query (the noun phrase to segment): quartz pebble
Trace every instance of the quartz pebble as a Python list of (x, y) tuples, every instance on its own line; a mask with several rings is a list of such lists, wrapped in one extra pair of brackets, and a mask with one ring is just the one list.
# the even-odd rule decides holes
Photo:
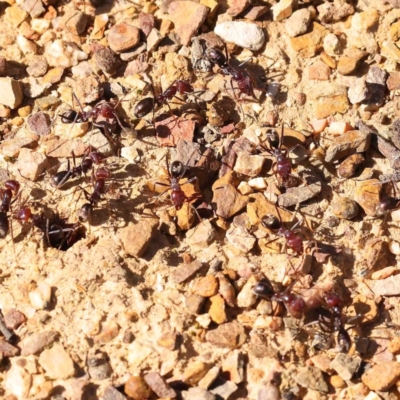
[(39, 363), (46, 373), (51, 379), (66, 379), (73, 376), (75, 372), (73, 361), (69, 355), (65, 350), (60, 344), (55, 344), (52, 348), (44, 350), (40, 355), (39, 359)]
[(265, 40), (265, 36), (263, 30), (255, 24), (241, 21), (228, 21), (217, 25), (214, 30), (216, 34), (226, 41), (233, 43), (240, 47), (241, 47), (255, 51), (260, 50), (264, 44)]
[(188, 389), (188, 391), (183, 391), (182, 394), (183, 400), (216, 400), (216, 396), (208, 391), (202, 388), (198, 387), (193, 387)]
[(285, 24), (286, 31), (287, 31), (290, 37), (295, 37), (303, 34), (307, 32), (309, 25), (311, 21), (311, 12), (307, 8), (303, 8), (294, 12), (287, 20)]
[(25, 178), (29, 179), (32, 181), (37, 181), (38, 179), (45, 170), (48, 162), (48, 160), (45, 154), (38, 152), (36, 152), (26, 148), (22, 148), (19, 153), (17, 166), (20, 173)]
[(12, 109), (16, 109), (22, 103), (23, 97), (22, 89), (19, 82), (11, 78), (2, 77), (0, 80), (0, 93), (2, 94), (0, 98), (0, 103)]
[(77, 65), (79, 61), (86, 60), (88, 57), (86, 53), (82, 51), (73, 43), (57, 39), (48, 44), (46, 47), (44, 55), (49, 65), (53, 67), (61, 67), (68, 68)]
[(271, 8), (273, 15), (273, 20), (277, 22), (282, 20), (291, 16), (294, 9), (297, 5), (297, 1), (293, 0), (280, 0), (278, 3), (271, 7)]

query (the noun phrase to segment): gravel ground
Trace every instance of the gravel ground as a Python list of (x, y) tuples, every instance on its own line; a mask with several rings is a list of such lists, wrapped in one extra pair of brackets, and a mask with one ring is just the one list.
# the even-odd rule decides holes
[(0, 397), (6, 399), (104, 399), (264, 400), (285, 399), (400, 399), (400, 322), (398, 261), (400, 253), (400, 198), (395, 183), (400, 165), (400, 3), (396, 1), (293, 1), (289, 0), (109, 1), (6, 0), (0, 8), (0, 176), (1, 180), (0, 231)]

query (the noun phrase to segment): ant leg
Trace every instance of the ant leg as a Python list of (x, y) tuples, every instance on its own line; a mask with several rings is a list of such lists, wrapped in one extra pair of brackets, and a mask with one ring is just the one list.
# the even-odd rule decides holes
[(242, 113), (243, 120), (244, 120), (245, 114), (242, 106), (240, 100), (240, 98), (238, 98), (235, 91), (234, 90), (233, 83), (233, 79), (231, 76), (230, 82), (231, 88), (233, 92), (235, 99), (239, 105), (240, 108)]

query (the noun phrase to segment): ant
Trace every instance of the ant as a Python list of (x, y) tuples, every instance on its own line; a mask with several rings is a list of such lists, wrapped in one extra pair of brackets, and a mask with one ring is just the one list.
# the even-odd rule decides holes
[[(275, 158), (276, 160), (273, 167), (273, 171), (278, 180), (281, 185), (286, 187), (292, 184), (294, 176), (292, 174), (292, 166), (290, 158), (288, 156), (289, 152), (299, 145), (296, 145), (289, 150), (285, 149), (282, 149), (283, 140), (284, 136), (284, 124), (282, 124), (280, 136), (277, 131), (271, 128), (267, 130), (266, 135), (266, 139), (258, 145), (262, 151), (265, 151)], [(268, 141), (269, 147), (264, 146), (264, 141)]]
[(185, 165), (180, 161), (173, 161), (170, 167), (169, 162), (169, 157), (167, 156), (166, 160), (168, 177), (169, 181), (169, 185), (162, 183), (158, 183), (159, 185), (164, 186), (168, 186), (168, 188), (163, 191), (158, 195), (157, 199), (161, 197), (165, 193), (171, 189), (170, 198), (171, 202), (174, 207), (177, 211), (181, 209), (186, 201), (186, 204), (195, 199), (198, 199), (202, 195), (194, 195), (190, 197), (186, 196), (184, 192), (181, 187), (186, 184), (190, 183), (197, 179), (197, 177), (190, 178), (182, 184), (179, 183), (185, 174), (187, 169), (187, 165)]
[[(307, 326), (316, 323), (318, 323), (324, 332), (337, 332), (336, 342), (338, 350), (341, 352), (348, 352), (351, 345), (351, 339), (349, 334), (345, 328), (345, 319), (342, 312), (343, 306), (343, 300), (336, 292), (326, 292), (323, 297), (323, 301), (325, 305), (318, 317), (318, 320), (305, 325)], [(323, 309), (329, 312), (328, 320), (323, 314)], [(355, 317), (359, 318), (359, 314)]]
[[(73, 152), (72, 153), (74, 166), (71, 170), (70, 164), (70, 160), (68, 158), (67, 170), (60, 171), (55, 174), (52, 178), (50, 184), (54, 187), (58, 189), (64, 185), (69, 179), (82, 176), (82, 174), (87, 174), (92, 168), (94, 164), (100, 164), (105, 158), (103, 154), (97, 151), (93, 151), (86, 155), (82, 160), (80, 165), (76, 166), (75, 156)], [(90, 151), (90, 147), (88, 150)]]
[[(155, 105), (161, 106), (165, 104), (169, 106), (168, 102), (174, 98), (178, 94), (183, 95), (190, 94), (194, 92), (194, 88), (188, 81), (184, 80), (175, 80), (164, 92), (157, 96), (153, 97), (147, 97), (139, 101), (135, 107), (133, 113), (136, 118), (142, 118), (148, 114), (152, 111), (154, 112)], [(154, 88), (151, 86), (153, 93), (154, 95)]]
[(20, 188), (20, 184), (15, 180), (8, 180), (4, 182), (4, 187), (0, 189), (0, 238), (5, 238), (9, 231), (9, 219), (7, 214), (10, 210), (11, 206), (16, 200), (18, 197)]
[(289, 313), (295, 318), (300, 318), (304, 313), (306, 309), (306, 304), (302, 297), (298, 295), (291, 292), (292, 287), (294, 286), (295, 282), (290, 285), (282, 292), (277, 292), (274, 290), (270, 281), (265, 278), (256, 284), (253, 288), (253, 293), (262, 298), (283, 303)]
[(66, 219), (57, 217), (51, 220), (41, 215), (33, 213), (30, 207), (24, 206), (15, 214), (15, 218), (22, 224), (27, 224), (29, 221), (44, 234), (50, 247), (57, 248), (64, 251), (71, 247), (74, 244), (85, 236), (82, 226), (78, 223), (72, 224), (67, 224)]
[(82, 189), (88, 202), (83, 205), (80, 209), (78, 213), (78, 217), (81, 222), (90, 222), (92, 217), (93, 209), (102, 199), (102, 195), (106, 193), (109, 190), (106, 186), (106, 179), (111, 179), (111, 173), (108, 168), (103, 167), (97, 169), (95, 173), (92, 173), (92, 179), (93, 191), (91, 195), (84, 189)]
[[(122, 130), (127, 130), (122, 124), (116, 112), (116, 110), (122, 100), (119, 100), (115, 105), (110, 102), (105, 101), (101, 101), (95, 105), (90, 111), (84, 111), (82, 105), (76, 95), (72, 93), (73, 98), (79, 105), (81, 111), (72, 110), (72, 109), (61, 115), (61, 121), (66, 124), (88, 122), (91, 120), (93, 126), (104, 129), (105, 136), (115, 144), (114, 140), (110, 136), (108, 132), (110, 131), (109, 127), (113, 127), (117, 123)], [(101, 116), (104, 120), (102, 121), (97, 121)]]
[[(230, 82), (232, 90), (234, 90), (232, 81), (236, 81), (240, 92), (248, 96), (253, 97), (258, 103), (258, 100), (254, 92), (254, 83), (252, 78), (247, 71), (242, 71), (232, 66), (229, 61), (226, 47), (225, 46), (226, 54), (224, 56), (223, 52), (216, 48), (208, 48), (206, 51), (206, 55), (209, 60), (213, 63), (219, 67), (223, 74), (232, 76)], [(243, 62), (240, 66), (244, 64)]]
[[(277, 211), (279, 218), (273, 215), (264, 216), (261, 221), (261, 224), (263, 227), (275, 232), (280, 236), (284, 237), (286, 241), (286, 246), (292, 250), (297, 256), (302, 255), (304, 251), (304, 247), (303, 238), (297, 233), (296, 227), (302, 223), (302, 220), (300, 220), (293, 225), (291, 229), (284, 228), (279, 212), (277, 207)], [(273, 241), (278, 240), (279, 238), (272, 240)]]

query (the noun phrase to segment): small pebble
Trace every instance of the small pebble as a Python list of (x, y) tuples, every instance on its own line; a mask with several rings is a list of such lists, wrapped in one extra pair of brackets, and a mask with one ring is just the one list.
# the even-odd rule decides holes
[(223, 39), (228, 42), (236, 44), (237, 46), (255, 51), (260, 50), (264, 44), (265, 40), (265, 35), (262, 29), (255, 24), (241, 21), (228, 21), (217, 25), (214, 30), (215, 33)]
[(195, 284), (193, 288), (193, 292), (198, 295), (205, 297), (210, 297), (216, 295), (218, 292), (218, 282), (217, 278), (213, 275), (207, 275), (207, 276), (199, 279)]
[(397, 270), (395, 267), (385, 267), (378, 271), (372, 273), (371, 275), (371, 279), (374, 280), (382, 280), (388, 278), (394, 274)]
[(353, 154), (345, 159), (339, 166), (338, 169), (338, 173), (340, 177), (345, 178), (350, 178), (354, 176), (358, 167), (364, 163), (365, 159), (363, 155), (361, 154)]
[(346, 383), (344, 381), (341, 377), (337, 375), (334, 375), (329, 378), (329, 380), (330, 384), (335, 388), (340, 389), (346, 387)]
[(253, 191), (252, 187), (250, 186), (248, 182), (244, 181), (243, 181), (238, 185), (237, 190), (243, 195), (247, 195), (252, 193)]
[(21, 104), (23, 99), (23, 95), (20, 83), (12, 78), (0, 78), (0, 93), (2, 94), (0, 98), (0, 103), (12, 109), (16, 109)]
[(150, 397), (152, 392), (150, 388), (142, 377), (138, 376), (132, 376), (127, 381), (124, 386), (124, 391), (126, 395), (130, 397), (134, 400), (141, 400), (146, 399)]
[(46, 349), (40, 354), (39, 361), (40, 366), (45, 370), (47, 376), (48, 376), (52, 379), (66, 379), (71, 377), (75, 374), (75, 369), (73, 361), (69, 355), (65, 350), (60, 344), (54, 344), (50, 349)]
[(117, 53), (125, 51), (130, 49), (139, 43), (140, 37), (140, 32), (138, 28), (124, 23), (114, 25), (109, 31), (108, 36), (108, 43), (110, 47), (113, 51)]
[(400, 243), (396, 241), (390, 241), (388, 247), (390, 252), (395, 255), (399, 255), (400, 253)]
[(361, 378), (363, 383), (371, 390), (378, 391), (386, 391), (390, 389), (396, 382), (400, 377), (400, 363), (396, 362), (380, 362), (369, 369), (363, 374)]
[(339, 376), (344, 380), (347, 381), (351, 380), (354, 375), (360, 367), (362, 361), (360, 357), (356, 356), (351, 356), (347, 354), (339, 353), (335, 358), (330, 364), (330, 368), (336, 371)]
[(51, 121), (49, 115), (43, 112), (39, 112), (32, 115), (28, 118), (28, 124), (30, 128), (32, 131), (40, 136), (44, 136), (49, 134), (51, 130)]
[(293, 0), (281, 0), (276, 4), (271, 7), (271, 8), (273, 15), (273, 20), (277, 22), (282, 20), (291, 16), (294, 9), (297, 5), (297, 1)]
[(287, 20), (285, 23), (285, 27), (287, 32), (290, 37), (295, 37), (303, 34), (307, 32), (309, 26), (311, 21), (311, 13), (308, 8), (304, 8), (294, 12)]
[(4, 316), (4, 321), (8, 329), (13, 330), (17, 329), (17, 328), (25, 322), (26, 322), (26, 318), (24, 314), (14, 309), (10, 309)]
[(178, 396), (176, 393), (159, 373), (155, 372), (152, 372), (145, 375), (144, 379), (153, 392), (160, 398), (169, 398), (173, 399)]
[(350, 220), (351, 219), (356, 217), (359, 213), (359, 207), (357, 203), (353, 200), (346, 198), (338, 198), (332, 202), (332, 211), (334, 215), (342, 219)]

